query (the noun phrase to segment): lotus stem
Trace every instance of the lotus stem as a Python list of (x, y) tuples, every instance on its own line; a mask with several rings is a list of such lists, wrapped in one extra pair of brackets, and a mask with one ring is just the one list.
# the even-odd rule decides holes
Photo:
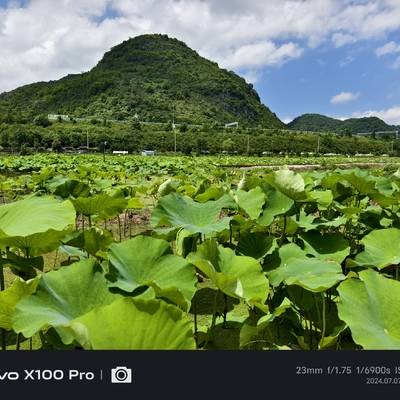
[(322, 326), (321, 341), (321, 343), (325, 336), (326, 326), (326, 306), (325, 297), (323, 293), (321, 293), (322, 301)]
[(224, 298), (224, 302), (223, 319), (223, 328), (226, 328), (226, 321), (228, 310), (228, 301), (227, 296), (224, 292), (223, 296)]
[(317, 299), (315, 294), (313, 294), (315, 305), (317, 311), (318, 321), (321, 326), (322, 321), (321, 320), (321, 315), (318, 305)]
[(18, 333), (17, 335), (16, 342), (16, 350), (20, 350), (21, 334), (22, 333)]
[(196, 349), (198, 346), (198, 332), (197, 315), (196, 302), (195, 300), (192, 304), (193, 309), (194, 321), (194, 336), (196, 344)]
[(58, 256), (58, 249), (57, 247), (55, 254), (53, 266), (53, 269), (57, 268), (56, 267)]
[(117, 216), (118, 220), (119, 236), (119, 242), (123, 241), (122, 240), (122, 237), (121, 224), (120, 216), (119, 215)]
[(207, 333), (206, 341), (204, 345), (204, 348), (206, 348), (209, 342), (210, 337), (211, 335), (211, 331), (214, 329), (216, 321), (216, 315), (217, 303), (219, 292), (219, 290), (217, 290), (214, 298), (213, 309), (212, 320), (211, 325)]
[(1, 291), (5, 290), (5, 286), (4, 271), (3, 266), (1, 260), (0, 261), (0, 291)]

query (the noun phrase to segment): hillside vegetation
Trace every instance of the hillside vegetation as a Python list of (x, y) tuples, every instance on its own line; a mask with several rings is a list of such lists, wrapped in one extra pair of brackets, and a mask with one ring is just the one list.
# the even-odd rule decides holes
[(296, 118), (287, 125), (289, 129), (316, 132), (328, 132), (344, 134), (353, 134), (369, 132), (371, 133), (379, 131), (388, 131), (399, 128), (387, 124), (382, 120), (376, 117), (353, 118), (345, 120), (341, 120), (318, 114), (305, 114)]
[(175, 106), (176, 121), (182, 123), (225, 123), (237, 121), (245, 125), (254, 126), (261, 125), (267, 128), (284, 127), (283, 123), (263, 104), (254, 88), (235, 73), (219, 68), (217, 64), (201, 57), (184, 43), (166, 35), (141, 35), (128, 40), (111, 49), (93, 69), (85, 73), (67, 76), (57, 81), (34, 83), (0, 95), (0, 114), (6, 115), (9, 119), (32, 119), (41, 114), (66, 114), (76, 117), (84, 117), (93, 116), (121, 120), (136, 117), (142, 121), (167, 122), (172, 120), (173, 106)]

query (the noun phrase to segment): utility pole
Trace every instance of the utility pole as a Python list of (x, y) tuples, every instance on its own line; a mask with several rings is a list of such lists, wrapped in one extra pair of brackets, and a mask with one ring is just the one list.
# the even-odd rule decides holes
[(318, 134), (317, 149), (316, 153), (319, 154), (320, 150), (320, 137)]
[(177, 136), (175, 126), (175, 105), (173, 102), (172, 113), (172, 127), (174, 134), (174, 152), (176, 155), (177, 147)]
[(172, 127), (174, 131), (175, 129), (175, 105), (173, 102), (173, 108), (172, 123)]
[(103, 146), (103, 162), (105, 162), (105, 153), (107, 142), (108, 141), (104, 141)]
[(177, 136), (176, 131), (177, 130), (173, 129), (174, 133), (174, 152), (176, 155), (177, 147)]
[(249, 155), (250, 147), (250, 136), (248, 133), (247, 138), (247, 155)]
[(87, 146), (87, 150), (89, 150), (89, 140), (88, 127), (87, 129), (86, 142)]

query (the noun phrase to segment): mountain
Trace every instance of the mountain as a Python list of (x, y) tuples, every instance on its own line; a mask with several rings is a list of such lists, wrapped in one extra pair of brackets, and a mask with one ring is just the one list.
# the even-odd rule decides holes
[(284, 128), (283, 123), (263, 104), (253, 86), (234, 73), (220, 68), (217, 64), (202, 57), (184, 43), (165, 35), (153, 34), (139, 36), (125, 41), (111, 49), (95, 67), (88, 72), (66, 76), (60, 80), (30, 84), (0, 95), (0, 113), (16, 113), (33, 118), (40, 114), (65, 114), (77, 117), (86, 117), (90, 116), (121, 120), (128, 119), (136, 115), (143, 121), (166, 122), (171, 121), (175, 104), (175, 123), (226, 123), (238, 121), (243, 125)]
[(358, 133), (382, 131), (388, 131), (399, 128), (387, 124), (382, 120), (376, 117), (350, 118), (351, 119), (341, 120), (318, 114), (305, 114), (296, 118), (287, 125), (289, 129), (294, 130), (318, 132), (330, 132), (343, 134), (348, 133), (354, 134)]

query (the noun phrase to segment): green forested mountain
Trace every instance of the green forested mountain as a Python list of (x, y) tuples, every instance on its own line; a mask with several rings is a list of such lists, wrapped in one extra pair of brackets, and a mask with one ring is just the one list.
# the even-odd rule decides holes
[(33, 118), (40, 114), (66, 114), (76, 117), (86, 117), (90, 116), (113, 119), (128, 119), (136, 115), (141, 121), (169, 122), (172, 118), (173, 103), (175, 107), (176, 123), (223, 123), (238, 121), (244, 125), (280, 128), (285, 125), (261, 102), (257, 92), (242, 78), (232, 72), (219, 68), (217, 64), (201, 57), (182, 42), (164, 35), (139, 35), (112, 48), (92, 70), (81, 74), (69, 75), (57, 81), (43, 82), (27, 85), (0, 95), (0, 113), (27, 118)]
[(316, 132), (330, 132), (344, 134), (355, 134), (365, 132), (372, 132), (396, 129), (396, 127), (388, 125), (382, 120), (376, 117), (353, 118), (342, 121), (342, 120), (332, 118), (318, 114), (305, 114), (296, 118), (287, 125), (289, 129), (296, 130)]

